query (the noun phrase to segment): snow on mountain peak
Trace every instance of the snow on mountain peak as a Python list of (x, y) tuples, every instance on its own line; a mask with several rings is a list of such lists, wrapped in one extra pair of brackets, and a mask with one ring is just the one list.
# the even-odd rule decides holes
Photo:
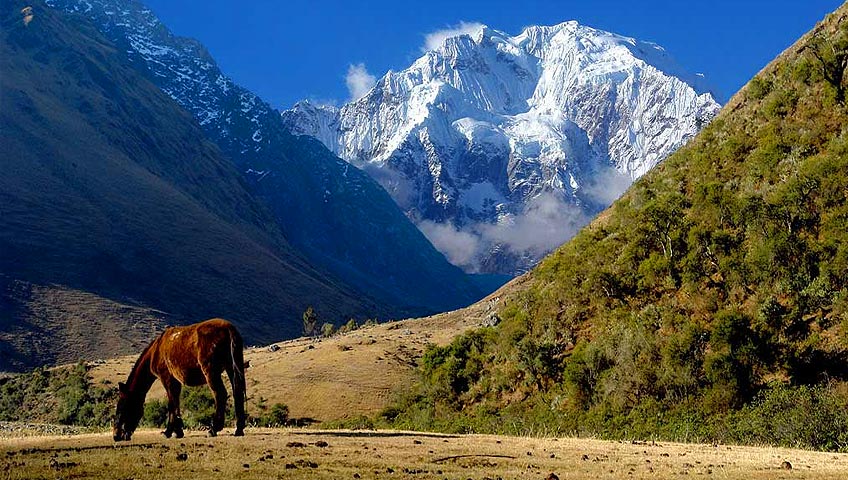
[(468, 36), (474, 38), (480, 38), (488, 27), (478, 22), (466, 22), (462, 21), (455, 25), (438, 30), (425, 35), (425, 42), (422, 48), (422, 52), (437, 50), (445, 44), (449, 40), (464, 36)]
[[(468, 270), (505, 273), (523, 272), (612, 200), (608, 192), (621, 193), (628, 182), (640, 176), (697, 133), (720, 109), (702, 76), (687, 74), (661, 46), (567, 21), (554, 26), (532, 26), (513, 36), (481, 24), (466, 23), (428, 35), (424, 53), (407, 70), (386, 73), (366, 95), (335, 110), (300, 103), (282, 115), (292, 132), (315, 136), (336, 154), (372, 173), (442, 250)], [(452, 245), (462, 243), (462, 256), (450, 251)], [(473, 255), (469, 255), (469, 237), (476, 241)], [(525, 241), (531, 234), (549, 241)]]

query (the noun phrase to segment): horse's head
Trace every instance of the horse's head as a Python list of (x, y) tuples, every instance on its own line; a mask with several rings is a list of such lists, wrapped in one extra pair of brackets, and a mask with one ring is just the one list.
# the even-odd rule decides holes
[(113, 423), (113, 437), (114, 441), (129, 441), (133, 433), (137, 427), (143, 414), (143, 396), (139, 400), (139, 395), (134, 395), (124, 383), (119, 383), (119, 396), (115, 415)]

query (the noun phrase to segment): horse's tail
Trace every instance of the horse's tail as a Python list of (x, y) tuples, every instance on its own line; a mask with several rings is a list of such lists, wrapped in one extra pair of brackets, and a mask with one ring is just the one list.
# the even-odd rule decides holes
[(245, 364), (243, 356), (243, 340), (240, 334), (234, 328), (231, 337), (231, 357), (233, 372), (233, 378), (231, 379), (233, 390), (233, 396), (237, 395), (238, 390), (242, 392), (242, 398), (246, 400), (247, 395), (246, 393)]
[(238, 436), (244, 435), (244, 429), (246, 422), (245, 404), (247, 399), (246, 388), (245, 370), (246, 366), (244, 362), (243, 351), (244, 346), (242, 337), (234, 327), (231, 327), (230, 342), (232, 369), (232, 374), (230, 377), (232, 387), (234, 404), (236, 416), (236, 428), (235, 435)]

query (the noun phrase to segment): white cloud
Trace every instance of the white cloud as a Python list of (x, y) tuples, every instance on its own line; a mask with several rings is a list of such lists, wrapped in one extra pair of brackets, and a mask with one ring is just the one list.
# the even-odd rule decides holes
[(605, 208), (622, 196), (625, 191), (629, 188), (633, 181), (630, 176), (619, 172), (611, 167), (596, 173), (589, 184), (584, 186), (582, 194)]
[(496, 224), (479, 224), (476, 228), (482, 236), (484, 243), (501, 245), (518, 254), (529, 254), (533, 257), (539, 258), (548, 253), (574, 236), (589, 220), (579, 207), (567, 203), (556, 195), (548, 193), (540, 195), (527, 203), (523, 212), (509, 219), (509, 221)]
[(433, 245), (438, 250), (443, 253), (452, 264), (473, 270), (473, 264), (480, 249), (480, 239), (477, 235), (464, 231), (459, 230), (453, 225), (448, 223), (442, 224), (426, 220), (419, 223), (418, 227)]
[(425, 35), (425, 43), (421, 51), (435, 50), (440, 47), (444, 42), (448, 38), (459, 36), (465, 34), (472, 35), (480, 30), (484, 25), (478, 22), (467, 22), (461, 21), (459, 24), (429, 33)]
[(430, 221), (422, 221), (417, 225), (435, 248), (442, 252), (451, 263), (470, 273), (479, 272), (481, 259), (490, 252), (497, 250), (510, 252), (520, 257), (530, 258), (538, 260), (574, 236), (590, 220), (579, 207), (569, 204), (555, 194), (545, 193), (529, 201), (522, 212), (505, 218), (498, 224), (479, 223), (460, 229), (449, 223), (437, 223)]
[(349, 91), (351, 100), (357, 100), (363, 97), (376, 83), (376, 77), (368, 72), (364, 63), (349, 65), (348, 71), (345, 79), (347, 87)]

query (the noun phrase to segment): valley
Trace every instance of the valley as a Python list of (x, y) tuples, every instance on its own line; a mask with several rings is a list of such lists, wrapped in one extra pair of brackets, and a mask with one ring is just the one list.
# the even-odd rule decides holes
[[(474, 22), (431, 42), (406, 69), (369, 80), (342, 107), (301, 102), (288, 111), (275, 107), (225, 74), (201, 42), (175, 34), (139, 0), (0, 0), (0, 166), (0, 372), (0, 411), (0, 478), (368, 478), (528, 479), (602, 478), (848, 478), (848, 58), (848, 2), (832, 12), (767, 65), (721, 107), (703, 77), (682, 71), (661, 46), (571, 22), (527, 27), (514, 36)], [(142, 349), (166, 327), (213, 317), (230, 319), (245, 340), (248, 435), (205, 437), (215, 407), (206, 387), (182, 390), (187, 438), (166, 440), (158, 432), (168, 414), (163, 387), (156, 382), (143, 410), (122, 385)], [(115, 443), (107, 432), (118, 398), (139, 408), (143, 426), (129, 443)], [(239, 334), (207, 348), (237, 366)]]

